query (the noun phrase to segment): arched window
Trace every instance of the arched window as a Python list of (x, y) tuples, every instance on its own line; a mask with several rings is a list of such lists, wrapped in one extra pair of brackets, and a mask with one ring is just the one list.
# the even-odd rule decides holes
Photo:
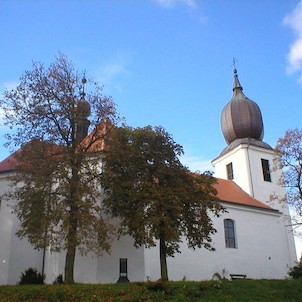
[(225, 239), (225, 243), (227, 248), (236, 248), (237, 246), (235, 232), (235, 221), (230, 219), (225, 219), (224, 222)]

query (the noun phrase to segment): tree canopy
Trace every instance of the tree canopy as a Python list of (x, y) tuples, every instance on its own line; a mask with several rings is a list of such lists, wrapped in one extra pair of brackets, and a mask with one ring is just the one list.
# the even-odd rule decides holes
[(283, 170), (283, 176), (281, 180), (282, 184), (286, 187), (287, 191), (287, 201), (291, 207), (293, 207), (296, 214), (293, 218), (297, 221), (293, 222), (297, 225), (302, 225), (302, 129), (294, 129), (292, 130), (287, 130), (284, 137), (278, 139), (276, 150), (280, 158), (278, 162)]
[(155, 246), (159, 239), (160, 251), (161, 275), (162, 280), (168, 280), (166, 257), (172, 256), (179, 251), (181, 241), (185, 238), (190, 248), (203, 247), (212, 251), (211, 240), (211, 234), (216, 233), (209, 215), (211, 213), (217, 216), (223, 209), (216, 196), (216, 191), (212, 186), (215, 180), (210, 173), (201, 174), (197, 173), (193, 174), (180, 162), (179, 157), (183, 152), (182, 146), (174, 142), (173, 138), (161, 127), (154, 127), (148, 126), (143, 128), (133, 128), (129, 127), (115, 128), (106, 142), (106, 150), (103, 160), (102, 184), (105, 194), (104, 204), (110, 214), (115, 217), (119, 217), (121, 221), (122, 233), (127, 233), (134, 237), (136, 247), (144, 245), (148, 247)]
[[(55, 251), (66, 250), (65, 277), (66, 282), (74, 282), (73, 276), (74, 262), (77, 247), (82, 254), (91, 251), (98, 254), (110, 248), (110, 235), (113, 229), (112, 225), (105, 220), (100, 202), (101, 194), (99, 182), (100, 170), (100, 153), (106, 135), (118, 120), (114, 102), (111, 98), (103, 95), (101, 85), (85, 78), (85, 73), (77, 71), (74, 65), (61, 53), (48, 68), (39, 62), (34, 62), (31, 70), (25, 71), (21, 77), (19, 85), (14, 89), (5, 91), (0, 103), (4, 116), (5, 125), (9, 126), (13, 131), (7, 135), (7, 146), (22, 147), (13, 155), (16, 160), (16, 173), (10, 179), (12, 187), (2, 198), (9, 200), (15, 200), (14, 210), (21, 222), (20, 227), (17, 233), (20, 237), (27, 237), (32, 245), (37, 248), (44, 248), (48, 246)], [(91, 133), (87, 136), (90, 129)]]

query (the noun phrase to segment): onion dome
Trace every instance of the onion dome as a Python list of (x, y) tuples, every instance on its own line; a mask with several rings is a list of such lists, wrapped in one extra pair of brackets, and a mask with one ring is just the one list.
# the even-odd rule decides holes
[(82, 94), (81, 98), (77, 103), (77, 113), (78, 117), (85, 118), (89, 117), (91, 113), (91, 107), (89, 103), (85, 99), (85, 94)]
[(243, 89), (239, 81), (236, 68), (234, 70), (234, 75), (233, 96), (229, 103), (223, 108), (221, 116), (221, 126), (224, 137), (227, 143), (230, 144), (236, 140), (241, 139), (250, 139), (262, 142), (264, 131), (262, 116), (259, 106), (253, 101), (246, 97), (243, 93)]
[(91, 112), (91, 107), (89, 103), (85, 100), (85, 96), (84, 87), (87, 81), (84, 76), (82, 82), (83, 86), (82, 87), (82, 91), (80, 100), (76, 103), (76, 125), (75, 123), (76, 129), (75, 136), (76, 142), (77, 144), (81, 142), (88, 134), (88, 130), (90, 125), (90, 122), (88, 118), (90, 116)]
[(82, 80), (83, 87), (83, 91), (81, 93), (81, 97), (79, 101), (78, 101), (76, 106), (77, 108), (77, 116), (80, 118), (87, 118), (90, 116), (91, 112), (91, 107), (89, 103), (85, 99), (84, 85), (85, 85), (87, 81), (84, 76), (84, 78)]

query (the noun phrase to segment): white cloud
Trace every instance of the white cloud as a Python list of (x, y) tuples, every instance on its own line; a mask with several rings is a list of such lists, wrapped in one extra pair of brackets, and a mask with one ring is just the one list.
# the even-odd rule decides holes
[(18, 81), (13, 81), (9, 82), (4, 82), (2, 85), (5, 89), (10, 90), (16, 89), (20, 82)]
[(112, 81), (119, 76), (126, 73), (125, 67), (121, 64), (119, 63), (109, 63), (102, 68), (98, 78), (99, 78), (100, 82), (106, 86), (111, 84)]
[(299, 37), (296, 41), (291, 44), (290, 49), (288, 55), (288, 63), (287, 70), (289, 73), (293, 73), (302, 69), (302, 37)]
[(211, 163), (211, 160), (208, 160), (201, 157), (193, 156), (182, 156), (181, 158), (181, 162), (190, 169), (190, 171), (194, 172), (198, 171), (200, 172), (209, 171), (213, 171), (213, 167)]
[(153, 0), (162, 6), (166, 8), (170, 8), (173, 7), (178, 4), (183, 4), (188, 6), (192, 8), (195, 8), (197, 5), (195, 0)]
[(294, 10), (283, 19), (283, 23), (291, 28), (295, 35), (295, 40), (290, 46), (289, 52), (287, 55), (287, 72), (290, 73), (298, 72), (302, 72), (302, 0), (300, 0)]
[(104, 64), (98, 65), (93, 73), (95, 78), (99, 83), (103, 85), (105, 90), (106, 90), (106, 93), (114, 93), (115, 91), (119, 91), (123, 90), (123, 81), (125, 76), (129, 75), (129, 72), (126, 67), (128, 63), (124, 60), (126, 59), (116, 58), (118, 59), (111, 60), (108, 62)]

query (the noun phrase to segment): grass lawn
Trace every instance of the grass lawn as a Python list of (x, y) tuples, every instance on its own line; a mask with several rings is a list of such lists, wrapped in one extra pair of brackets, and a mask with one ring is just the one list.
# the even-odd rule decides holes
[(106, 302), (131, 301), (135, 302), (170, 301), (188, 302), (199, 301), (215, 302), (240, 301), (246, 302), (247, 301), (302, 301), (302, 279), (290, 280), (245, 280), (225, 281), (221, 282), (215, 281), (192, 282), (188, 281), (184, 282), (175, 282), (163, 283), (155, 282), (99, 285), (85, 284), (63, 285), (30, 285), (8, 286), (0, 286), (0, 302), (16, 302), (45, 301), (60, 302), (64, 301), (73, 302), (94, 302), (101, 301)]

